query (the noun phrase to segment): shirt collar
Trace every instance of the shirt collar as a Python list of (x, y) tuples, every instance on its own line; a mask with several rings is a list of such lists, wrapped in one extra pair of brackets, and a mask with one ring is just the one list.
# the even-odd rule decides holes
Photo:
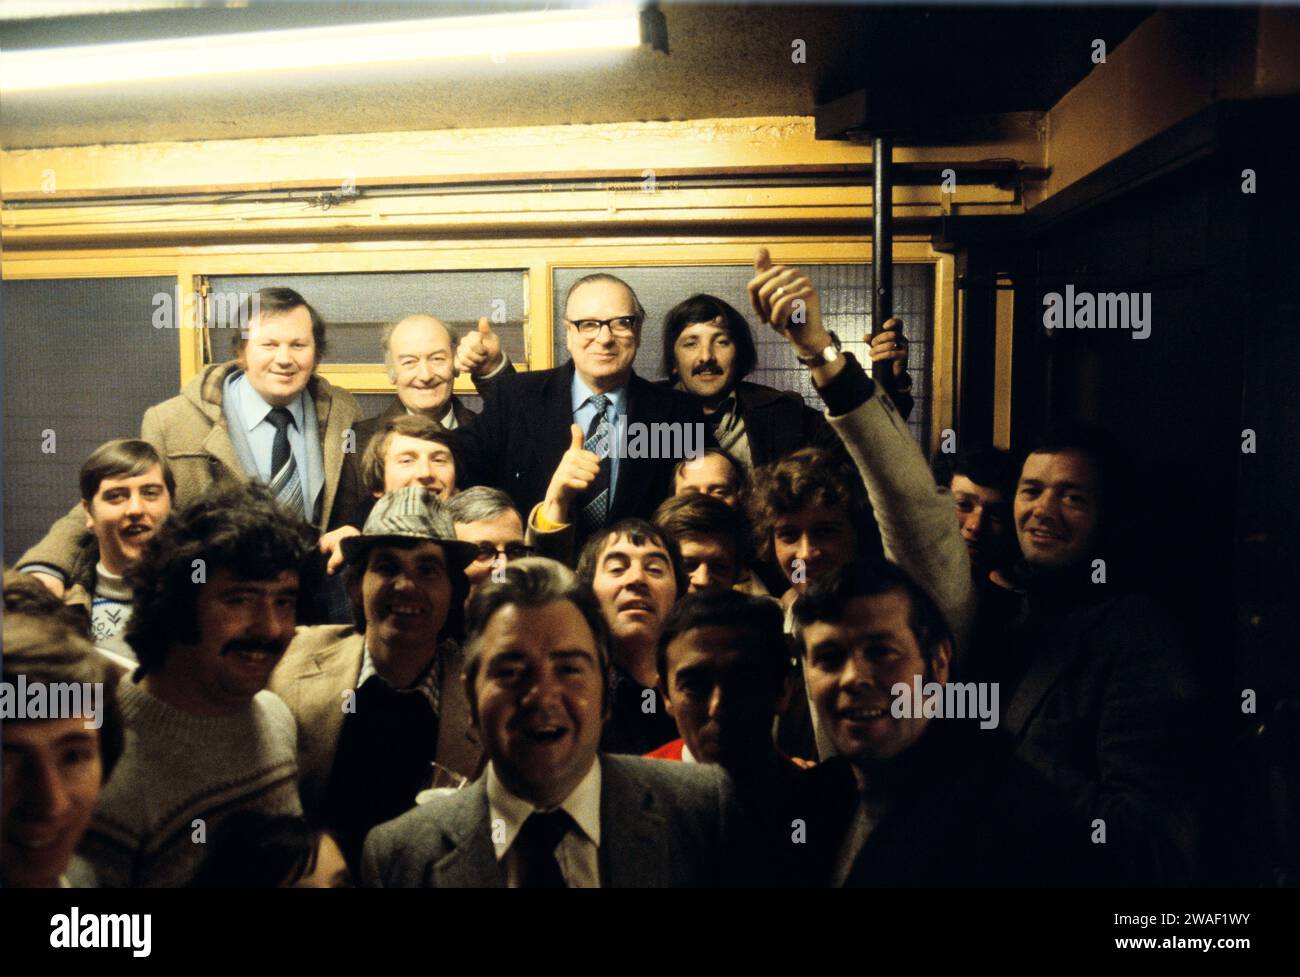
[[(442, 658), (441, 648), (425, 672), (415, 685), (405, 689), (395, 689), (399, 693), (422, 693), (428, 701), (434, 714), (440, 716), (440, 683), (438, 663)], [(358, 689), (372, 676), (376, 676), (382, 682), (390, 684), (378, 673), (368, 647), (367, 641), (363, 645), (363, 656), (361, 670), (356, 685)]]
[[(571, 399), (572, 409), (575, 414), (596, 392), (590, 389), (575, 370), (571, 390)], [(619, 416), (627, 413), (625, 408), (627, 393), (627, 384), (604, 394), (609, 400), (615, 416)]]
[[(454, 430), (458, 425), (456, 419), (454, 408), (454, 402), (449, 399), (444, 415), (437, 422), (447, 430)], [(412, 416), (420, 413), (404, 406), (407, 414)]]
[[(232, 390), (237, 398), (238, 412), (246, 430), (251, 431), (264, 420), (273, 408), (255, 390), (243, 371), (239, 371), (232, 383)], [(304, 431), (303, 397), (305, 390), (287, 406), (298, 432)]]
[(691, 752), (688, 746), (683, 742), (681, 761), (687, 763), (697, 763), (696, 759)]
[[(491, 820), (501, 820), (505, 832), (492, 831), (497, 862), (505, 857), (528, 816), (538, 809), (529, 802), (516, 796), (507, 789), (496, 774), (493, 761), (488, 763), (486, 785)], [(602, 777), (600, 760), (598, 755), (588, 772), (575, 788), (558, 806), (569, 814), (588, 839), (599, 848), (600, 841), (600, 804)]]

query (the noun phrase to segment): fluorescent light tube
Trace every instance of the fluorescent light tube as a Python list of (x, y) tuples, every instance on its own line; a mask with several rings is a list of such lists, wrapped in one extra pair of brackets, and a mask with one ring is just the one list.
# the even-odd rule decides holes
[(0, 90), (11, 93), (236, 74), (265, 74), (288, 70), (388, 64), (639, 47), (641, 40), (639, 9), (633, 8), (546, 11), (335, 26), (33, 50), (0, 52)]

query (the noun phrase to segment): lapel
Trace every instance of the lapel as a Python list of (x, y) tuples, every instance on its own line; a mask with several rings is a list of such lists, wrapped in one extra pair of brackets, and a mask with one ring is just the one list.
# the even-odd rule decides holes
[(541, 469), (543, 490), (569, 443), (569, 428), (573, 424), (572, 387), (575, 370), (571, 362), (552, 371), (543, 382), (540, 409), (534, 412), (523, 409), (523, 417), (530, 434), (530, 443), (534, 446)]
[(600, 861), (602, 886), (608, 888), (660, 888), (669, 885), (666, 866), (670, 843), (665, 821), (656, 809), (656, 799), (652, 790), (628, 776), (616, 758), (602, 754), (601, 829)]
[(1081, 613), (1069, 614), (1054, 628), (1047, 646), (1038, 651), (1009, 703), (1005, 719), (1006, 728), (1017, 738), (1021, 737), (1052, 689), (1088, 646), (1087, 634), (1101, 619), (1109, 608), (1109, 601)]
[(426, 884), (438, 888), (500, 888), (504, 885), (490, 837), (489, 812), (486, 790), (486, 777), (481, 777), (449, 800), (440, 826), (452, 847), (446, 855), (429, 865), (426, 874)]
[(452, 642), (445, 642), (440, 653), (447, 653), (440, 663), (441, 697), (437, 751), (437, 764), (471, 779), (479, 774), (482, 763), (482, 751), (470, 728), (470, 716), (468, 703), (460, 677), (463, 669), (463, 655), (459, 647)]
[(196, 404), (209, 421), (209, 428), (202, 442), (202, 451), (222, 463), (230, 472), (242, 481), (246, 479), (243, 468), (231, 439), (222, 403), (223, 387), (227, 376), (238, 366), (234, 361), (214, 366), (202, 377)]
[[(457, 422), (458, 428), (463, 427), (470, 423), (477, 415), (464, 404), (457, 395), (453, 395), (451, 399), (453, 414)], [(398, 405), (400, 409), (400, 401)]]
[[(305, 803), (314, 809), (322, 803), (334, 763), (345, 717), (341, 691), (355, 688), (360, 674), (363, 652), (363, 635), (350, 632), (341, 639), (311, 649), (291, 663), (297, 666), (280, 680), (273, 681), (274, 689), (285, 701), (299, 721), (300, 735), (300, 771)], [(313, 631), (305, 629), (300, 633), (310, 636)]]
[[(648, 464), (645, 459), (624, 457), (620, 461), (620, 475), (615, 495), (611, 499), (610, 512), (612, 521), (637, 510), (636, 500), (652, 487), (651, 473), (645, 470)], [(632, 372), (627, 385), (625, 433), (630, 440), (630, 425), (635, 422), (646, 422), (657, 419), (668, 420), (668, 416), (659, 417), (659, 412), (655, 411), (655, 401), (662, 391)]]
[(320, 511), (320, 526), (327, 525), (338, 488), (343, 461), (343, 434), (354, 418), (348, 416), (335, 401), (331, 386), (322, 378), (314, 374), (307, 385), (315, 408), (321, 440), (324, 483)]

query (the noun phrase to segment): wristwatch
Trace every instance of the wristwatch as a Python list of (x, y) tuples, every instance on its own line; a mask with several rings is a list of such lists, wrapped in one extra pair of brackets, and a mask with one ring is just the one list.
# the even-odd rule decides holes
[(828, 332), (831, 343), (818, 353), (808, 357), (796, 356), (798, 362), (808, 367), (813, 368), (834, 362), (840, 358), (842, 345), (840, 339), (832, 330)]

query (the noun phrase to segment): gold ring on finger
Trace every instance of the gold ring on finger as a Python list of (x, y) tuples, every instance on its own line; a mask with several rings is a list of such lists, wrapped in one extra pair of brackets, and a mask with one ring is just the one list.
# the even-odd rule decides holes
[(780, 298), (785, 292), (785, 288), (782, 286), (775, 291), (775, 297)]

